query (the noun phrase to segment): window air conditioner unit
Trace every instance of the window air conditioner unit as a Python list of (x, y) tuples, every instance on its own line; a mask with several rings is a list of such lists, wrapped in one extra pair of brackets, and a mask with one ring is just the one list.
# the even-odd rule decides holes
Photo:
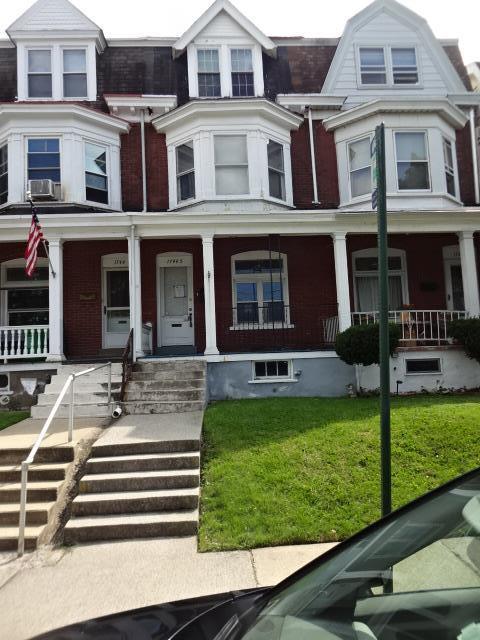
[(30, 191), (32, 199), (46, 199), (55, 200), (57, 199), (55, 191), (55, 184), (52, 180), (48, 179), (35, 179), (28, 181), (28, 191)]

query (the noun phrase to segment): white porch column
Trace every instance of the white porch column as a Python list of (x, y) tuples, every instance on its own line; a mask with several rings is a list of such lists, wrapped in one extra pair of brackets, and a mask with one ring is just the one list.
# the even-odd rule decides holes
[(480, 305), (477, 270), (475, 247), (473, 237), (473, 232), (467, 232), (463, 231), (458, 233), (461, 262), (464, 296), (465, 304), (465, 308), (471, 317), (478, 317), (480, 314)]
[(351, 326), (351, 318), (350, 295), (348, 271), (348, 264), (346, 246), (346, 234), (336, 232), (332, 234), (334, 250), (335, 271), (339, 324), (339, 331), (343, 331)]
[(214, 265), (213, 240), (213, 236), (202, 236), (203, 260), (205, 320), (206, 341), (205, 348), (205, 355), (213, 355), (219, 353), (217, 346), (216, 331), (215, 291), (214, 276)]
[(130, 235), (128, 238), (129, 278), (130, 317), (130, 327), (134, 329), (134, 360), (138, 357), (142, 357), (144, 354), (142, 348), (142, 316), (141, 293), (140, 245), (140, 239), (135, 234), (135, 229), (132, 225)]
[[(49, 239), (48, 244), (50, 259), (52, 267), (49, 268), (49, 354), (47, 358), (47, 362), (60, 362), (65, 360), (64, 352), (63, 333), (63, 248), (61, 239)], [(52, 268), (55, 274), (55, 278), (52, 273)]]

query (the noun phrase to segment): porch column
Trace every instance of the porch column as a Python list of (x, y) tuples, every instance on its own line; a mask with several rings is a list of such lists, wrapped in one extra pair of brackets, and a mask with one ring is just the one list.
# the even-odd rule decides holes
[(144, 354), (142, 347), (142, 315), (141, 292), (141, 278), (140, 255), (140, 240), (138, 236), (135, 236), (135, 230), (132, 225), (131, 234), (128, 239), (129, 275), (130, 318), (130, 327), (134, 329), (134, 360), (138, 357), (142, 357)]
[(471, 317), (478, 317), (480, 314), (480, 305), (477, 270), (475, 246), (473, 236), (473, 232), (468, 232), (464, 231), (458, 233), (461, 262), (462, 275), (465, 305), (465, 308)]
[(214, 264), (213, 241), (213, 236), (202, 236), (203, 260), (204, 287), (205, 325), (206, 340), (205, 349), (205, 355), (215, 355), (219, 353), (217, 346), (216, 329), (215, 294), (214, 273)]
[(343, 331), (351, 326), (351, 318), (350, 295), (348, 272), (348, 264), (346, 246), (346, 234), (336, 232), (332, 234), (334, 250), (335, 271), (338, 309), (339, 327), (339, 331)]
[[(49, 354), (47, 357), (47, 362), (60, 362), (65, 360), (64, 352), (63, 333), (63, 248), (61, 239), (49, 239), (48, 244), (51, 266), (49, 269)], [(55, 274), (55, 278), (52, 273), (52, 267)]]

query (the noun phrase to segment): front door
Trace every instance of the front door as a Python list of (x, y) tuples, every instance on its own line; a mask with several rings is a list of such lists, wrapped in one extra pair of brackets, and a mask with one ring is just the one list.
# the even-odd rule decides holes
[(159, 346), (194, 345), (193, 292), (193, 263), (191, 254), (160, 254), (158, 258), (159, 303), (159, 331), (158, 342)]
[(444, 247), (443, 251), (444, 257), (446, 300), (448, 310), (464, 310), (465, 308), (463, 283), (461, 263), (458, 246), (452, 246), (450, 247)]
[(127, 341), (130, 328), (129, 272), (128, 267), (128, 258), (124, 256), (110, 257), (104, 256), (103, 270), (103, 349), (124, 347)]

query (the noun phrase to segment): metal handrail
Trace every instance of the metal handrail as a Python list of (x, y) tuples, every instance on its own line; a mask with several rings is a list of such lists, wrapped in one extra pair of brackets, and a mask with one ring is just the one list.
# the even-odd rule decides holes
[(129, 334), (122, 357), (122, 379), (120, 395), (120, 401), (123, 402), (125, 397), (126, 387), (127, 384), (130, 379), (133, 367), (134, 361), (134, 331), (132, 327)]
[(69, 375), (36, 440), (27, 458), (21, 464), (21, 485), (18, 546), (18, 557), (23, 556), (25, 544), (26, 510), (27, 494), (27, 486), (29, 466), (33, 463), (34, 458), (52, 422), (59, 407), (69, 388), (70, 388), (69, 414), (68, 427), (68, 442), (71, 442), (73, 438), (74, 418), (74, 383), (77, 378), (97, 370), (108, 367), (108, 396), (107, 405), (111, 406), (112, 368), (112, 363), (108, 362), (94, 367), (91, 367), (78, 373), (73, 373)]

